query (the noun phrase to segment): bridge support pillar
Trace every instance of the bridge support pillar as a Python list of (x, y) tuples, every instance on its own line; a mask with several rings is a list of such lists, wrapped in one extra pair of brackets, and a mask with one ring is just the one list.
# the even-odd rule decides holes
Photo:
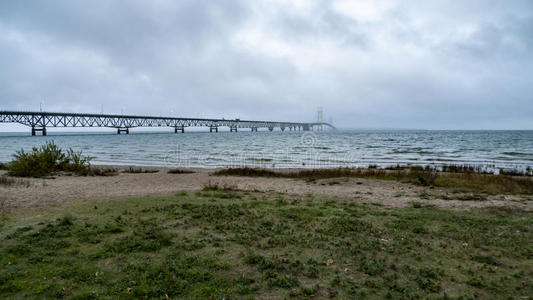
[(269, 127), (270, 128), (268, 128), (270, 132), (271, 130), (271, 133), (274, 129), (274, 127)]
[(42, 136), (46, 136), (47, 134), (46, 126), (41, 127), (37, 127), (33, 126), (31, 128), (31, 134), (32, 136), (36, 136), (37, 135), (36, 133), (40, 131), (41, 133), (42, 131)]
[(258, 132), (258, 128), (256, 127), (252, 127), (251, 130), (253, 132)]
[(230, 127), (230, 132), (237, 132), (237, 127), (236, 126), (234, 127)]
[(303, 131), (310, 131), (312, 127), (311, 127), (308, 125), (303, 125), (302, 127)]
[(210, 132), (214, 132), (212, 131), (218, 132), (218, 127), (216, 126), (210, 126)]
[(184, 133), (184, 128), (186, 127), (182, 126), (177, 126), (173, 129), (175, 129), (175, 133), (178, 133), (180, 131), (182, 133)]
[(117, 134), (121, 135), (120, 134), (122, 133), (129, 134), (129, 128), (117, 128)]
[(281, 131), (284, 132), (286, 128), (284, 127), (280, 127)]

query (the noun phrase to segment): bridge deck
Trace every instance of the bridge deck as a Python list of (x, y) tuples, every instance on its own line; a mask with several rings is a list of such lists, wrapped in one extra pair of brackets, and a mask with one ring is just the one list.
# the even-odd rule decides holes
[(36, 135), (36, 131), (40, 131), (46, 136), (46, 127), (102, 127), (117, 128), (117, 133), (129, 133), (129, 128), (142, 127), (174, 127), (176, 133), (179, 131), (184, 132), (184, 128), (189, 127), (209, 127), (211, 131), (216, 130), (218, 133), (218, 127), (229, 127), (231, 131), (237, 131), (237, 128), (249, 128), (253, 131), (257, 131), (260, 128), (266, 128), (272, 131), (276, 128), (293, 130), (312, 130), (315, 128), (323, 128), (324, 126), (335, 129), (333, 126), (327, 123), (313, 123), (291, 122), (267, 121), (246, 120), (234, 119), (230, 120), (224, 119), (188, 118), (127, 115), (99, 114), (71, 113), (47, 112), (32, 112), (0, 111), (0, 122), (10, 122), (23, 124), (32, 128), (32, 135)]

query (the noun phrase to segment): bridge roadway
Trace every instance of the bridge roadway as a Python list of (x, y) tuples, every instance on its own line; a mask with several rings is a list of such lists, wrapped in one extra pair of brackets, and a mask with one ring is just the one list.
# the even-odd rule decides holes
[(324, 127), (335, 129), (331, 124), (325, 123), (278, 122), (276, 121), (260, 121), (233, 119), (232, 120), (224, 119), (184, 118), (147, 116), (127, 115), (97, 114), (74, 113), (40, 112), (0, 111), (0, 123), (4, 122), (19, 123), (31, 127), (31, 132), (34, 137), (38, 131), (45, 135), (47, 127), (101, 127), (116, 128), (118, 134), (124, 133), (129, 135), (129, 129), (137, 127), (169, 127), (174, 128), (174, 133), (184, 132), (186, 127), (208, 127), (211, 132), (218, 132), (218, 127), (229, 127), (231, 132), (237, 132), (238, 128), (247, 128), (253, 131), (258, 131), (258, 129), (265, 128), (271, 131), (279, 127), (282, 131), (287, 130), (323, 130)]

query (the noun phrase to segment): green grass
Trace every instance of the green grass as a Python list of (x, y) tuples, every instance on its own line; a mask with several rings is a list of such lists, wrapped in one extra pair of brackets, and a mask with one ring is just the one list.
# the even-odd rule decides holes
[(340, 178), (344, 177), (378, 179), (396, 181), (424, 186), (433, 187), (451, 188), (468, 192), (492, 194), (533, 194), (533, 178), (530, 176), (524, 176), (498, 175), (475, 172), (475, 169), (465, 168), (453, 168), (449, 167), (445, 168), (448, 172), (439, 172), (430, 168), (410, 167), (412, 168), (397, 167), (386, 169), (374, 168), (349, 168), (327, 169), (315, 169), (295, 171), (290, 172), (248, 168), (238, 168), (218, 170), (212, 174), (216, 176), (236, 176), (259, 177), (292, 178), (305, 180), (312, 182), (321, 179)]
[(252, 193), (212, 187), (192, 194), (183, 192), (171, 197), (112, 199), (82, 203), (32, 214), (0, 217), (0, 298), (135, 299), (196, 298), (284, 297), (307, 298), (311, 297), (368, 298), (518, 298), (533, 295), (533, 213), (492, 208), (465, 212), (443, 210), (414, 203), (411, 208), (395, 209), (371, 205), (358, 205), (342, 199), (286, 196), (282, 194)]

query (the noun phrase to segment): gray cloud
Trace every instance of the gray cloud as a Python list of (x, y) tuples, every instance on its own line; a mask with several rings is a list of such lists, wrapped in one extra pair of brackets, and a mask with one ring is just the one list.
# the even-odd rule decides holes
[(44, 98), (46, 110), (63, 111), (99, 111), (102, 103), (107, 112), (169, 114), (170, 110), (182, 116), (232, 117), (307, 121), (312, 119), (318, 105), (341, 127), (460, 128), (533, 128), (533, 4), (528, 0), (510, 2), (492, 1), (374, 1), (172, 1), (0, 1), (0, 109), (37, 109)]

